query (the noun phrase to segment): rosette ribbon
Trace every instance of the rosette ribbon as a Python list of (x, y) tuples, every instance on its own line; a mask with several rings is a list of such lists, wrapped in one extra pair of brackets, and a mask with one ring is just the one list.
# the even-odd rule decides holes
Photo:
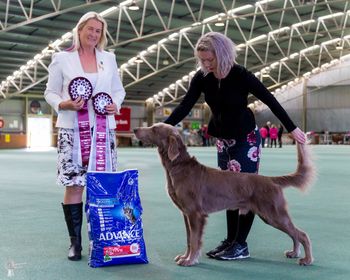
[(112, 98), (107, 93), (101, 92), (92, 97), (92, 103), (96, 114), (95, 121), (95, 125), (93, 131), (93, 135), (91, 153), (90, 157), (89, 170), (100, 171), (112, 171), (112, 162), (110, 144), (109, 128), (107, 116), (106, 105), (114, 104)]
[(89, 121), (88, 107), (87, 104), (92, 95), (93, 88), (89, 80), (83, 77), (77, 77), (72, 79), (68, 86), (68, 91), (72, 100), (76, 100), (78, 97), (82, 97), (84, 101), (83, 108), (77, 111), (77, 121), (75, 124), (74, 134), (73, 155), (73, 161), (78, 160), (76, 161), (81, 162), (82, 166), (87, 166), (89, 162), (90, 151), (91, 145), (91, 133)]

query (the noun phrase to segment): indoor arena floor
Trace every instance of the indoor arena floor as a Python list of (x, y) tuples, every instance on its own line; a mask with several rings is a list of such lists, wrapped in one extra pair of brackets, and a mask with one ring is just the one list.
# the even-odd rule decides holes
[[(99, 268), (92, 268), (88, 266), (87, 248), (88, 244), (85, 219), (83, 229), (83, 259), (78, 262), (68, 261), (66, 257), (68, 246), (68, 236), (61, 207), (63, 189), (55, 185), (56, 161), (56, 151), (53, 149), (45, 151), (21, 150), (0, 150), (0, 279), (46, 280), (90, 280), (119, 280), (137, 279), (164, 280), (197, 279), (210, 280), (235, 279), (263, 280), (292, 279), (345, 280), (350, 276), (350, 244), (349, 240), (350, 224), (350, 187), (349, 182), (350, 146), (333, 145), (325, 146), (313, 146), (314, 160), (318, 170), (318, 180), (306, 195), (293, 188), (286, 189), (285, 193), (294, 223), (308, 233), (312, 241), (315, 261), (313, 265), (308, 267), (300, 267), (295, 259), (284, 258), (284, 251), (292, 247), (292, 241), (287, 235), (263, 223), (260, 219), (256, 218), (248, 239), (251, 259), (236, 261), (219, 261), (207, 258), (204, 253), (216, 246), (226, 235), (226, 224), (224, 212), (210, 215), (203, 240), (202, 256), (199, 264), (193, 267), (181, 267), (176, 265), (172, 258), (185, 250), (185, 232), (182, 215), (169, 199), (165, 187), (165, 177), (155, 148), (118, 148), (119, 170), (138, 168), (139, 172), (139, 189), (143, 210), (144, 237), (146, 244), (149, 264), (131, 265), (123, 265)], [(296, 166), (296, 146), (286, 146), (281, 149), (277, 148), (265, 148), (260, 166), (260, 175), (281, 175), (294, 171)], [(216, 167), (216, 153), (214, 147), (193, 147), (188, 150), (201, 162), (210, 166)]]

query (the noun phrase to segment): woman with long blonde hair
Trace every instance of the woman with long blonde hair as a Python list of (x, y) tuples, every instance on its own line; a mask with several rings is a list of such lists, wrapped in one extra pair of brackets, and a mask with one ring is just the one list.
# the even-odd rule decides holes
[(83, 87), (87, 91), (91, 91), (93, 96), (101, 92), (108, 93), (113, 101), (105, 107), (108, 117), (110, 148), (112, 163), (112, 169), (116, 171), (116, 140), (115, 131), (116, 125), (114, 116), (120, 109), (125, 96), (125, 91), (119, 77), (115, 55), (104, 50), (107, 42), (107, 23), (97, 12), (89, 12), (82, 16), (73, 31), (73, 46), (67, 50), (54, 54), (49, 69), (49, 76), (45, 96), (46, 100), (57, 113), (58, 140), (57, 147), (58, 154), (57, 169), (57, 183), (65, 187), (64, 197), (62, 205), (70, 239), (70, 246), (68, 254), (68, 260), (81, 260), (81, 231), (83, 207), (82, 197), (86, 181), (87, 165), (76, 156), (79, 152), (76, 147), (83, 146), (87, 139), (79, 139), (79, 132), (76, 128), (77, 113), (87, 105), (89, 126), (94, 127), (95, 115), (91, 100), (85, 101), (82, 95), (73, 100), (69, 93), (69, 87), (74, 81), (78, 86), (74, 88)]

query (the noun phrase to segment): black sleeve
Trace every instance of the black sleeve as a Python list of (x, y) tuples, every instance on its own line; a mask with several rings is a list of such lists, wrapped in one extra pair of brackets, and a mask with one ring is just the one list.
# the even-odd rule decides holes
[(282, 123), (289, 132), (293, 131), (297, 127), (290, 118), (287, 113), (284, 109), (276, 99), (269, 91), (251, 72), (247, 71), (247, 84), (249, 88), (249, 92), (260, 100), (269, 107), (274, 114)]
[(200, 80), (201, 80), (202, 75), (200, 71), (198, 71), (192, 79), (188, 90), (186, 94), (181, 102), (174, 110), (171, 114), (164, 122), (168, 124), (175, 125), (185, 118), (189, 113), (198, 100), (201, 94)]

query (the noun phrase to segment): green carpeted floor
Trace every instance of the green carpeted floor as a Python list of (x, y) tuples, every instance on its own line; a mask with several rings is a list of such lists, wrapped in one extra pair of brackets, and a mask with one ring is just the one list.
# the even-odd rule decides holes
[[(55, 185), (56, 151), (0, 150), (0, 280), (9, 279), (39, 280), (86, 279), (103, 280), (116, 279), (148, 279), (152, 280), (181, 279), (197, 279), (210, 280), (233, 279), (237, 280), (246, 279), (263, 280), (292, 279), (343, 280), (350, 276), (350, 244), (349, 240), (350, 224), (350, 189), (349, 184), (350, 146), (314, 146), (315, 162), (318, 169), (318, 180), (309, 193), (305, 195), (292, 188), (285, 190), (291, 214), (296, 225), (308, 232), (312, 240), (315, 262), (311, 267), (299, 267), (294, 259), (286, 259), (283, 255), (283, 251), (292, 247), (289, 237), (264, 223), (257, 217), (248, 240), (251, 258), (247, 260), (226, 262), (209, 259), (203, 254), (213, 247), (226, 235), (224, 212), (213, 214), (209, 218), (204, 237), (204, 246), (200, 264), (191, 268), (179, 267), (174, 263), (173, 258), (185, 250), (185, 236), (182, 215), (172, 204), (166, 193), (164, 175), (155, 148), (119, 148), (119, 169), (138, 168), (140, 173), (139, 186), (143, 208), (144, 236), (146, 242), (149, 264), (116, 266), (103, 268), (90, 268), (87, 264), (87, 235), (84, 233), (84, 256), (81, 262), (71, 262), (66, 259), (68, 239), (61, 206), (63, 189)], [(294, 171), (296, 163), (296, 152), (294, 146), (287, 146), (280, 149), (264, 149), (260, 173), (266, 175), (279, 175)], [(207, 165), (216, 166), (216, 156), (214, 148), (190, 148), (190, 153)], [(12, 271), (7, 268), (14, 266)]]

